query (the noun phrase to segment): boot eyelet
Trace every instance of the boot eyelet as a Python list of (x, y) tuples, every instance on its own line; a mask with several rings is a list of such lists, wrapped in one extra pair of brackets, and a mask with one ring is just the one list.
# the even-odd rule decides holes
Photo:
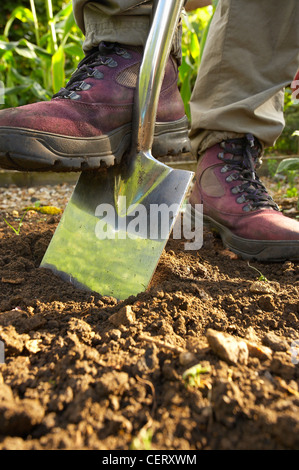
[(118, 64), (112, 57), (108, 57), (104, 60), (106, 61), (103, 61), (103, 65), (106, 65), (111, 68), (114, 68), (118, 66)]
[(233, 194), (237, 194), (241, 191), (240, 186), (236, 186), (232, 188), (231, 187), (231, 191)]
[(244, 208), (242, 208), (244, 212), (249, 212), (253, 210), (253, 207), (249, 204), (246, 205), (242, 207)]
[(243, 195), (239, 197), (236, 199), (236, 201), (238, 204), (242, 204), (246, 202), (247, 202), (245, 195)]
[(93, 72), (88, 74), (88, 76), (93, 78), (95, 79), (99, 79), (99, 80), (104, 78), (104, 74), (100, 71), (98, 69), (94, 69)]
[(81, 96), (74, 91), (71, 91), (69, 95), (66, 97), (73, 100), (77, 100), (81, 99)]
[(132, 56), (129, 52), (124, 49), (117, 49), (116, 52), (116, 54), (124, 58), (125, 59), (131, 59), (132, 57)]
[(80, 85), (76, 88), (76, 91), (85, 91), (89, 90), (92, 86), (92, 85), (87, 83), (83, 81), (82, 81)]
[(223, 166), (220, 171), (221, 173), (225, 173), (229, 171), (231, 171), (231, 169), (230, 165), (227, 164)]
[(226, 177), (226, 182), (231, 182), (236, 180), (237, 178), (238, 180), (238, 176), (237, 176), (232, 173), (231, 175), (230, 173), (230, 175)]

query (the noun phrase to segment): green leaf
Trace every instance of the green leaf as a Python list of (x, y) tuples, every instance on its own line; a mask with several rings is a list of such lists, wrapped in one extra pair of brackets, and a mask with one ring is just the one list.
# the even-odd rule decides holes
[(18, 46), (18, 47), (15, 48), (16, 53), (21, 56), (25, 58), (32, 59), (37, 59), (37, 56), (34, 50), (30, 50), (29, 48), (23, 48)]
[(72, 42), (73, 43), (68, 43), (64, 46), (64, 50), (66, 54), (72, 57), (79, 57), (80, 59), (83, 58), (84, 54), (81, 45), (77, 44)]
[(69, 3), (66, 7), (60, 10), (59, 11), (54, 17), (54, 21), (57, 22), (64, 18), (69, 16), (73, 11), (72, 3)]
[(33, 83), (33, 80), (29, 77), (21, 74), (15, 67), (11, 67), (10, 71), (11, 71), (12, 76), (20, 83), (22, 84), (26, 84), (28, 85)]
[(293, 158), (287, 158), (283, 160), (280, 162), (276, 171), (276, 173), (278, 173), (288, 171), (295, 170), (299, 171), (299, 158), (295, 157)]
[(19, 43), (18, 41), (6, 41), (0, 40), (0, 49), (5, 51), (14, 50), (15, 48)]
[(190, 49), (190, 53), (193, 59), (196, 61), (198, 60), (200, 51), (200, 46), (197, 34), (193, 33), (191, 37)]
[(189, 69), (189, 65), (186, 62), (184, 57), (183, 57), (181, 66), (179, 68), (179, 80), (182, 82), (184, 78), (184, 76), (188, 73)]
[(54, 54), (52, 58), (52, 80), (53, 92), (55, 93), (57, 92), (64, 86), (65, 82), (65, 57), (64, 50), (62, 46), (60, 46), (56, 52)]
[(43, 88), (39, 83), (35, 82), (34, 82), (31, 87), (30, 89), (35, 97), (38, 98), (39, 101), (48, 101), (51, 97), (48, 91)]
[(7, 38), (9, 34), (9, 31), (13, 22), (17, 19), (24, 23), (27, 22), (32, 22), (34, 21), (32, 13), (30, 9), (20, 6), (19, 6), (15, 8), (11, 14), (9, 19), (6, 24), (4, 31), (4, 34)]
[(190, 75), (186, 74), (182, 82), (181, 88), (180, 91), (182, 97), (183, 103), (184, 101), (185, 111), (187, 116), (189, 120), (191, 119), (190, 110), (190, 106), (189, 104), (191, 96), (191, 89), (189, 76)]
[(44, 49), (32, 43), (25, 39), (22, 39), (16, 43), (15, 44), (14, 51), (23, 57), (30, 59), (34, 59), (38, 61), (36, 62), (40, 62), (41, 59), (45, 59), (49, 61), (50, 64), (52, 56), (52, 55)]
[(49, 52), (44, 49), (40, 47), (35, 45), (36, 44), (32, 44), (33, 48), (33, 49), (38, 57), (38, 58), (43, 59), (44, 59), (49, 62), (50, 65), (52, 57), (52, 56)]
[(19, 85), (12, 87), (5, 88), (5, 96), (8, 96), (13, 95), (20, 92), (21, 91), (27, 90), (30, 86), (30, 84), (22, 84), (24, 85)]
[(71, 11), (67, 18), (66, 18), (63, 32), (63, 36), (62, 39), (64, 40), (68, 35), (72, 28), (75, 24), (75, 21), (72, 9)]

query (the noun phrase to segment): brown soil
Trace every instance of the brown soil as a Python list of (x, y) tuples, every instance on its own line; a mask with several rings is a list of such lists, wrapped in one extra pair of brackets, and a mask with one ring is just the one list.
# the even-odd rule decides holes
[[(15, 234), (0, 217), (0, 339), (5, 343), (5, 363), (0, 365), (0, 449), (84, 449), (121, 450), (149, 448), (154, 450), (249, 449), (299, 449), (299, 367), (294, 359), (294, 341), (299, 339), (299, 267), (298, 263), (264, 264), (242, 260), (223, 248), (219, 240), (208, 232), (204, 232), (204, 245), (198, 253), (184, 251), (183, 241), (169, 240), (149, 290), (122, 302), (77, 290), (38, 266), (60, 217), (29, 213), (25, 219), (19, 235)], [(250, 355), (231, 360), (212, 347), (207, 338), (210, 330), (228, 334), (233, 345), (245, 343)], [(196, 363), (208, 369), (189, 381), (182, 374)], [(16, 218), (10, 213), (7, 220), (16, 226)], [(260, 275), (254, 268), (258, 269), (266, 279), (256, 284)]]

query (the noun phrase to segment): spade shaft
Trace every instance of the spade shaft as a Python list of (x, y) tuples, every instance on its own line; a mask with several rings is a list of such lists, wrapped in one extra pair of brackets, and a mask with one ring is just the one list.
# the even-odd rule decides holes
[(121, 300), (144, 291), (149, 285), (193, 177), (193, 173), (185, 170), (174, 170), (154, 158), (151, 153), (158, 100), (166, 62), (184, 0), (161, 0), (155, 2), (153, 19), (145, 49), (136, 89), (133, 116), (132, 139), (130, 150), (120, 165), (103, 170), (82, 173), (42, 261), (41, 266), (50, 269), (61, 278), (83, 289), (114, 297)]
[(159, 97), (167, 60), (170, 53), (173, 38), (177, 27), (184, 2), (184, 0), (154, 0), (153, 11), (153, 19), (148, 38), (145, 47), (143, 59), (141, 64), (135, 102), (135, 111), (133, 115), (133, 126), (132, 147), (135, 151), (135, 144), (138, 151), (149, 151), (152, 147), (154, 132), (155, 121)]

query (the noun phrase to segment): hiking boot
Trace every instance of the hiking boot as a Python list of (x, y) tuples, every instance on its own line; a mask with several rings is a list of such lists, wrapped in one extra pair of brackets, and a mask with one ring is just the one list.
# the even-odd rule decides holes
[[(42, 171), (82, 171), (117, 164), (129, 148), (131, 140), (131, 127), (133, 103), (139, 68), (142, 58), (142, 48), (122, 47), (114, 43), (103, 42), (82, 60), (65, 88), (61, 89), (49, 102), (41, 102), (0, 111), (0, 167), (8, 169)], [(170, 57), (167, 63), (158, 106), (154, 140), (152, 151), (155, 158), (169, 154), (176, 154), (189, 149), (188, 122), (177, 84), (178, 74), (176, 62)]]
[(256, 170), (260, 164), (262, 149), (258, 140), (249, 134), (243, 138), (227, 140), (208, 149), (203, 155), (198, 164), (194, 185), (190, 198), (192, 216), (196, 217), (195, 204), (203, 204), (203, 218), (204, 224), (220, 235), (225, 246), (245, 259), (253, 259), (265, 261), (299, 260), (299, 222), (283, 215), (256, 174)]

